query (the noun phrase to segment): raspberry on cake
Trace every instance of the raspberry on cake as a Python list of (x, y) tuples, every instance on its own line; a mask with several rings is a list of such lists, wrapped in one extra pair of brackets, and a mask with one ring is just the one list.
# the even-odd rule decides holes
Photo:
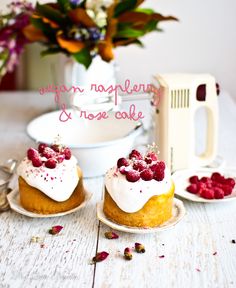
[(27, 152), (27, 157), (24, 158), (17, 169), (19, 186), (20, 200), (22, 206), (27, 210), (41, 214), (52, 214), (70, 210), (80, 205), (84, 200), (85, 196), (83, 184), (83, 179), (81, 170), (77, 165), (77, 160), (71, 153), (70, 149), (61, 145), (54, 144), (50, 146), (46, 144), (42, 143), (38, 145), (38, 149), (29, 148)]
[(107, 218), (116, 223), (133, 227), (155, 227), (161, 225), (172, 217), (172, 209), (174, 193), (174, 185), (172, 181), (170, 172), (163, 161), (159, 161), (157, 154), (153, 151), (148, 151), (144, 156), (138, 150), (132, 150), (127, 159), (125, 157), (118, 159), (116, 166), (108, 170), (105, 176), (105, 191), (103, 211)]

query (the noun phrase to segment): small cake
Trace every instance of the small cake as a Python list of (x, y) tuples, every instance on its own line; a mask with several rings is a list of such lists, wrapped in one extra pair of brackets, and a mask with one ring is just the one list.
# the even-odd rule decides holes
[(71, 153), (70, 149), (61, 145), (55, 145), (49, 146), (42, 143), (38, 145), (38, 149), (29, 148), (27, 152), (27, 157), (24, 158), (18, 167), (17, 172), (18, 176), (20, 200), (22, 207), (29, 211), (40, 214), (51, 214), (68, 211), (80, 205), (84, 200), (85, 196), (83, 182), (82, 171), (77, 165), (77, 160)]
[(172, 217), (172, 211), (174, 192), (174, 186), (169, 169), (168, 169), (163, 161), (159, 161), (157, 155), (153, 148), (143, 156), (136, 150), (134, 150), (130, 153), (129, 158), (121, 158), (117, 161), (117, 165), (109, 170), (108, 171), (105, 176), (105, 187), (103, 211), (106, 217), (112, 221), (119, 224), (134, 227), (146, 228), (159, 226), (168, 220)]

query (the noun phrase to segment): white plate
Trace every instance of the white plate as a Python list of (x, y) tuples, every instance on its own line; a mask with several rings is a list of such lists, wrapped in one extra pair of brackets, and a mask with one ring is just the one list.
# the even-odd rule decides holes
[(218, 203), (232, 201), (236, 200), (236, 187), (234, 187), (234, 189), (231, 195), (227, 196), (222, 199), (205, 199), (195, 194), (189, 193), (191, 192), (186, 191), (187, 186), (190, 186), (189, 179), (191, 176), (196, 175), (199, 177), (207, 176), (209, 177), (214, 172), (218, 172), (225, 176), (226, 177), (230, 177), (235, 179), (236, 181), (236, 168), (223, 168), (219, 169), (205, 168), (200, 168), (196, 170), (190, 169), (182, 170), (175, 172), (172, 176), (173, 180), (175, 184), (175, 194), (179, 196), (188, 200), (196, 202), (213, 203)]
[(85, 206), (92, 196), (92, 193), (85, 191), (85, 198), (84, 202), (77, 207), (67, 211), (54, 214), (39, 214), (32, 212), (28, 211), (21, 206), (19, 196), (18, 188), (15, 188), (12, 192), (7, 195), (7, 198), (11, 209), (18, 213), (29, 217), (38, 218), (45, 218), (62, 216), (75, 212), (76, 212)]
[(184, 216), (186, 212), (185, 208), (182, 201), (178, 199), (174, 198), (173, 210), (173, 214), (172, 218), (160, 226), (152, 228), (144, 228), (132, 227), (118, 224), (113, 222), (107, 218), (103, 212), (103, 201), (98, 202), (97, 205), (97, 218), (102, 222), (113, 229), (129, 233), (143, 234), (160, 232), (168, 229), (176, 225)]

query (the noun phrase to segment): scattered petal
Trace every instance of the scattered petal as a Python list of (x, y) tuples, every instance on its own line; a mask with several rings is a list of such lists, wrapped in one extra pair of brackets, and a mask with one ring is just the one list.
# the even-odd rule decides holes
[(157, 257), (161, 258), (165, 258), (165, 256), (163, 255)]
[(135, 243), (135, 251), (138, 253), (145, 253), (145, 249), (144, 245), (143, 245), (140, 243)]
[(119, 237), (119, 235), (114, 232), (110, 231), (112, 232), (105, 232), (104, 234), (107, 239), (118, 239)]
[(200, 272), (202, 271), (198, 268), (196, 268), (196, 271)]
[(231, 243), (236, 244), (236, 240), (234, 238), (233, 240), (232, 238)]
[(124, 258), (127, 260), (132, 260), (132, 252), (130, 248), (128, 246), (126, 249), (125, 247), (124, 254)]
[(58, 226), (54, 226), (49, 230), (49, 234), (54, 235), (61, 233), (60, 232), (63, 228), (63, 226), (57, 225)]
[(105, 251), (101, 251), (103, 252), (98, 252), (95, 257), (94, 256), (92, 260), (93, 262), (94, 263), (95, 263), (103, 261), (109, 256), (109, 255), (110, 254)]
[(217, 255), (217, 252), (215, 252), (212, 254), (213, 256)]
[(40, 248), (45, 248), (45, 244), (43, 242), (41, 245), (40, 243)]

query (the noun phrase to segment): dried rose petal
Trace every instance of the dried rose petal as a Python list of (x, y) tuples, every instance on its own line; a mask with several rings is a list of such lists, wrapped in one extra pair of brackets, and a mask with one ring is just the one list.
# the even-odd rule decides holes
[(215, 252), (214, 251), (213, 256), (217, 255), (217, 252)]
[(103, 261), (109, 256), (109, 255), (110, 254), (105, 251), (101, 251), (103, 252), (98, 252), (95, 257), (93, 257), (92, 261), (95, 263)]
[(124, 254), (124, 258), (127, 260), (131, 260), (132, 258), (132, 251), (128, 246), (126, 249), (125, 247)]
[(145, 249), (144, 245), (143, 245), (140, 243), (135, 243), (135, 249), (137, 253), (145, 253)]
[(232, 244), (236, 244), (236, 240), (234, 239), (232, 239), (231, 242)]
[(58, 226), (54, 226), (49, 230), (49, 234), (54, 235), (61, 233), (60, 232), (63, 228), (63, 226), (57, 225)]
[(198, 268), (196, 268), (196, 271), (200, 272), (202, 271)]
[(159, 256), (159, 258), (166, 258), (164, 257), (166, 256), (163, 255)]
[(118, 239), (119, 237), (119, 235), (114, 232), (105, 232), (104, 234), (107, 239)]

